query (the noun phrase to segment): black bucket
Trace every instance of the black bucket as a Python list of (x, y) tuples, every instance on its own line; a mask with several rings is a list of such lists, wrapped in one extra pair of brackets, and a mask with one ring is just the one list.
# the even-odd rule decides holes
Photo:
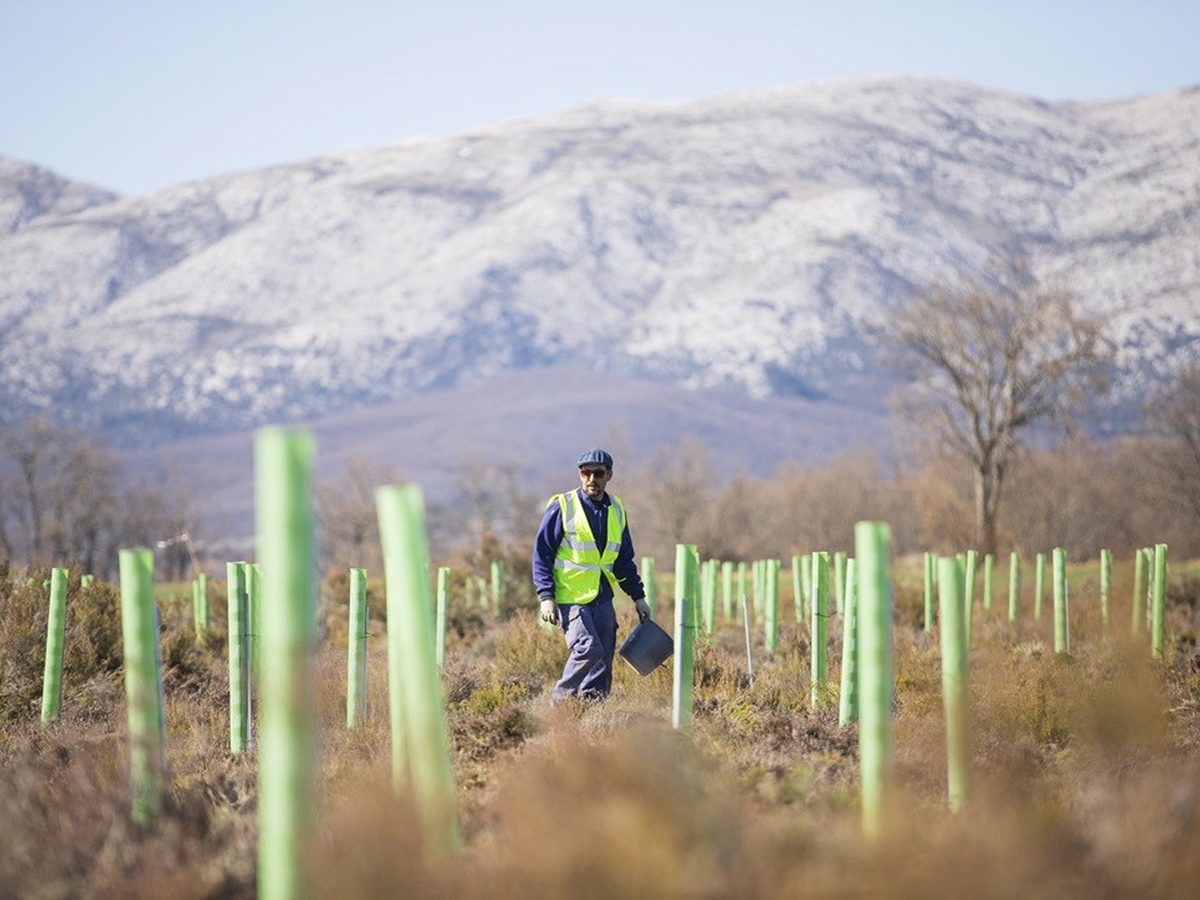
[(636, 625), (619, 649), (620, 655), (641, 675), (646, 676), (669, 658), (673, 652), (674, 642), (670, 635), (661, 628), (652, 619), (648, 618)]

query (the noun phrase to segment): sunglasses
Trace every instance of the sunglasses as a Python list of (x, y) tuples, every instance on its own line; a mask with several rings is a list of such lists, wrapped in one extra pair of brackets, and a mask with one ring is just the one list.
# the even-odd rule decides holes
[(600, 468), (602, 469), (579, 469), (582, 478), (592, 477), (597, 479), (607, 477), (609, 473), (607, 469)]

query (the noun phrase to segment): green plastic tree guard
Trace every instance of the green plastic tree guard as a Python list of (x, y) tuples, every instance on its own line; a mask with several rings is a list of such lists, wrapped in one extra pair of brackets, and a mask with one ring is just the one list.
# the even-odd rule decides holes
[(269, 428), (258, 431), (255, 449), (255, 501), (258, 556), (271, 578), (260, 582), (256, 564), (249, 567), (249, 579), (259, 618), (254, 625), (260, 629), (263, 655), (271, 664), (262, 668), (259, 684), (261, 735), (258, 774), (258, 893), (267, 900), (302, 897), (310, 893), (305, 863), (315, 815), (316, 744), (315, 739), (315, 628), (314, 543), (311, 504), (311, 475), (315, 452), (314, 440), (308, 432)]
[(729, 623), (734, 621), (733, 600), (733, 562), (725, 561), (721, 565), (721, 578), (722, 610), (724, 622)]
[(650, 609), (652, 618), (657, 615), (657, 586), (655, 578), (655, 561), (653, 557), (643, 557), (641, 569), (641, 573), (645, 594), (645, 599)]
[(795, 616), (797, 623), (805, 622), (804, 607), (801, 578), (801, 557), (798, 555), (793, 555), (791, 561), (792, 582)]
[(942, 674), (947, 746), (949, 805), (952, 811), (958, 812), (967, 800), (970, 759), (969, 707), (969, 671), (960, 587), (963, 579), (963, 568), (957, 560), (945, 558), (939, 560), (939, 592), (941, 624)]
[(984, 569), (983, 606), (985, 611), (989, 612), (992, 611), (994, 555), (988, 552), (984, 559)]
[[(449, 740), (433, 638), (432, 606), (426, 572), (428, 554), (423, 495), (419, 487), (411, 485), (380, 487), (376, 494), (386, 571), (389, 648), (389, 665), (403, 670), (390, 683), (403, 694), (403, 724), (399, 734), (393, 717), (393, 744), (407, 743), (407, 764), (428, 852), (437, 858), (456, 850), (460, 842)], [(393, 770), (398, 785), (403, 785), (404, 767)]]
[(249, 612), (249, 644), (251, 675), (251, 697), (261, 681), (262, 599), (262, 580), (260, 564), (246, 563), (246, 582), (247, 608)]
[(673, 685), (673, 703), (672, 724), (675, 729), (686, 732), (690, 731), (692, 722), (694, 665), (693, 654), (693, 642), (696, 626), (692, 608), (695, 602), (698, 576), (698, 555), (694, 545), (676, 544), (675, 611)]
[(811, 554), (805, 554), (800, 559), (800, 589), (803, 596), (802, 616), (799, 621), (808, 622), (811, 615), (811, 610), (813, 601), (811, 580), (812, 572)]
[(1159, 542), (1154, 549), (1154, 580), (1152, 618), (1152, 656), (1157, 659), (1163, 657), (1164, 636), (1165, 588), (1167, 574), (1167, 545)]
[(491, 582), (493, 611), (498, 615), (501, 608), (501, 599), (503, 594), (504, 578), (504, 564), (503, 560), (494, 560), (491, 565)]
[(1069, 628), (1069, 612), (1067, 590), (1065, 549), (1055, 548), (1052, 554), (1052, 568), (1054, 613), (1055, 653), (1070, 653)]
[(140, 826), (148, 826), (162, 813), (164, 780), (163, 711), (161, 706), (160, 679), (157, 666), (158, 652), (158, 636), (155, 626), (155, 607), (153, 595), (154, 564), (153, 551), (147, 549), (119, 550), (124, 673), (130, 746), (132, 801), (132, 819)]
[(41, 724), (46, 725), (60, 717), (61, 702), (68, 571), (64, 568), (53, 568), (50, 581), (49, 602), (44, 664), (43, 689), (41, 709)]
[(827, 692), (827, 637), (830, 587), (829, 582), (829, 554), (825, 552), (813, 553), (813, 570), (812, 579), (814, 591), (813, 612), (811, 626), (810, 707), (815, 710), (824, 703)]
[(1143, 608), (1144, 599), (1146, 595), (1146, 579), (1145, 558), (1143, 553), (1140, 549), (1135, 551), (1134, 566), (1134, 577), (1132, 607), (1131, 634), (1135, 636), (1139, 634), (1144, 613)]
[(754, 611), (756, 618), (762, 620), (764, 609), (765, 583), (764, 572), (764, 560), (754, 560), (752, 565), (753, 585), (753, 599)]
[(196, 579), (196, 617), (197, 639), (202, 642), (206, 638), (209, 625), (209, 607), (207, 575), (201, 572)]
[(780, 561), (776, 559), (768, 559), (765, 564), (764, 633), (764, 641), (766, 652), (774, 654), (778, 644), (779, 622), (779, 579)]
[(836, 551), (834, 555), (834, 583), (833, 590), (836, 612), (839, 617), (843, 616), (844, 598), (844, 586), (847, 554), (843, 551)]
[(1110, 550), (1102, 549), (1100, 555), (1100, 578), (1102, 625), (1104, 633), (1106, 636), (1110, 630), (1111, 608), (1112, 555)]
[(488, 580), (481, 576), (475, 576), (475, 580), (480, 607), (483, 609), (488, 609), (488, 594), (490, 589)]
[(892, 646), (893, 619), (891, 582), (889, 577), (890, 527), (884, 522), (859, 522), (855, 529), (855, 552), (858, 586), (858, 618), (857, 627), (860, 671), (859, 751), (862, 810), (864, 832), (870, 838), (878, 837), (882, 830), (885, 810), (889, 799), (894, 754), (892, 712), (894, 688)]
[(451, 572), (450, 567), (438, 567), (437, 582), (435, 639), (436, 663), (440, 670), (444, 664), (446, 638), (446, 618), (450, 576)]
[(365, 568), (350, 568), (350, 577), (347, 682), (347, 728), (354, 728), (364, 723), (366, 719), (367, 681), (367, 574)]
[(1018, 612), (1021, 583), (1020, 557), (1018, 553), (1011, 551), (1009, 567), (1009, 594), (1008, 615), (1009, 621), (1015, 621), (1018, 616)]
[(191, 583), (192, 591), (192, 598), (193, 618), (195, 637), (195, 642), (202, 645), (204, 634), (201, 621), (200, 600), (200, 585), (198, 579), (194, 579)]
[(706, 560), (703, 564), (701, 570), (701, 577), (702, 581), (701, 590), (703, 623), (706, 634), (711, 635), (715, 626), (716, 610), (716, 600), (717, 578), (716, 560)]
[(1034, 578), (1034, 609), (1035, 619), (1040, 619), (1042, 614), (1044, 590), (1044, 579), (1045, 557), (1044, 553), (1036, 554)]
[(934, 599), (935, 569), (935, 558), (933, 553), (926, 551), (924, 555), (924, 631), (931, 632), (934, 622)]
[(230, 750), (234, 755), (248, 749), (250, 737), (250, 669), (247, 598), (245, 588), (246, 569), (244, 562), (228, 562), (227, 566), (228, 596), (227, 610), (230, 713)]
[[(739, 597), (745, 597), (746, 593), (746, 572), (747, 568), (745, 562), (739, 562), (737, 565), (737, 592)], [(740, 622), (746, 613), (746, 604), (742, 603), (737, 605), (736, 612)]]
[(974, 591), (978, 551), (968, 550), (965, 556), (964, 595), (964, 628), (969, 652), (972, 631), (974, 600)]
[(1143, 549), (1145, 560), (1145, 568), (1147, 580), (1147, 591), (1144, 605), (1145, 617), (1145, 624), (1148, 631), (1152, 628), (1154, 581), (1154, 547), (1148, 547)]
[(857, 640), (858, 623), (857, 576), (855, 559), (851, 558), (846, 562), (846, 594), (844, 602), (843, 638), (839, 705), (839, 725), (844, 726), (858, 720), (858, 652)]

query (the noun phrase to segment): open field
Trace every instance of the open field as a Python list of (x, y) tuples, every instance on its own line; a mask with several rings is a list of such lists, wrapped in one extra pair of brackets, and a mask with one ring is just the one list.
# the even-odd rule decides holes
[[(465, 849), (451, 860), (425, 862), (410, 803), (391, 791), (382, 583), (370, 580), (369, 717), (364, 728), (345, 729), (347, 582), (343, 576), (324, 585), (317, 662), (320, 729), (319, 834), (309, 853), (318, 896), (604, 897), (958, 896), (1180, 896), (1193, 893), (1200, 877), (1200, 566), (1173, 564), (1168, 582), (1165, 659), (1152, 662), (1146, 632), (1130, 640), (1131, 564), (1116, 559), (1111, 636), (1102, 634), (1097, 563), (1070, 566), (1072, 654), (1053, 654), (1052, 606), (1033, 617), (1032, 576), (1026, 574), (1019, 620), (1007, 622), (1007, 568), (996, 568), (993, 610), (984, 612), (977, 586), (971, 653), (972, 799), (959, 815), (948, 811), (938, 635), (922, 631), (921, 560), (907, 557), (895, 563), (896, 796), (883, 838), (871, 844), (860, 835), (856, 728), (836, 725), (840, 621), (830, 623), (830, 702), (809, 712), (808, 627), (794, 621), (790, 573), (781, 578), (779, 652), (765, 655), (761, 627), (755, 628), (755, 683), (747, 683), (742, 626), (726, 622), (696, 645), (694, 726), (689, 738), (670, 729), (671, 673), (666, 667), (643, 679), (619, 662), (613, 695), (603, 705), (550, 707), (547, 695), (566, 654), (560, 634), (537, 627), (524, 585), (510, 587), (500, 617), (465, 599), (461, 572), (452, 585), (446, 667), (442, 674)], [(237, 897), (255, 894), (256, 788), (253, 753), (230, 757), (224, 585), (210, 583), (211, 627), (204, 645), (194, 643), (189, 584), (158, 586), (170, 773), (168, 811), (155, 830), (142, 835), (130, 820), (119, 604), (113, 585), (69, 586), (62, 721), (42, 729), (38, 718), (46, 616), (44, 572), (33, 572), (33, 585), (0, 568), (0, 896)], [(672, 578), (660, 574), (658, 620), (671, 621)], [(623, 635), (633, 621), (632, 604), (618, 600)]]

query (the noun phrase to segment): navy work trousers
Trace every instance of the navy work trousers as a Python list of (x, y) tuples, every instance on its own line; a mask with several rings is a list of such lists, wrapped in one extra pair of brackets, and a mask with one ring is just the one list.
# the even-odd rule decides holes
[(559, 618), (570, 652), (561, 677), (553, 690), (552, 699), (556, 701), (575, 696), (590, 700), (602, 699), (610, 692), (612, 679), (612, 665), (615, 651), (617, 627), (615, 610), (611, 597), (586, 604), (558, 604)]

